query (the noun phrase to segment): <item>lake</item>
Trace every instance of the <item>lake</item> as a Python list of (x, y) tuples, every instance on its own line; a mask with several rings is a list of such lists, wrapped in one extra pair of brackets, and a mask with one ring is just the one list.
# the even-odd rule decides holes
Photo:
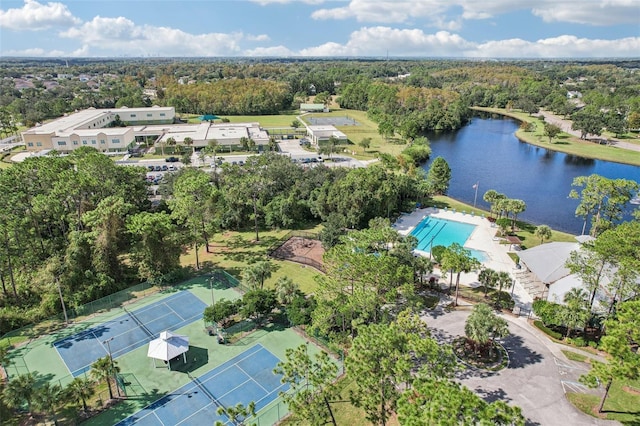
[[(489, 205), (481, 199), (487, 190), (493, 189), (511, 198), (524, 200), (528, 207), (518, 217), (536, 225), (545, 224), (554, 229), (574, 234), (581, 234), (584, 220), (574, 215), (579, 200), (568, 199), (574, 177), (596, 174), (612, 179), (623, 178), (640, 182), (640, 167), (584, 158), (554, 151), (522, 142), (514, 136), (520, 123), (510, 118), (495, 118), (475, 117), (468, 125), (455, 132), (427, 134), (432, 148), (431, 161), (440, 155), (449, 163), (452, 173), (448, 195), (473, 206), (475, 193), (474, 184), (478, 183), (477, 206), (488, 210)], [(428, 171), (430, 161), (423, 166)]]

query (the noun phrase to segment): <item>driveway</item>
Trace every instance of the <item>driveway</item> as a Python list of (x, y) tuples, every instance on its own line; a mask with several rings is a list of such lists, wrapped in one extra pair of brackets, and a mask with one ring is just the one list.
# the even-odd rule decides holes
[[(510, 404), (521, 407), (528, 425), (610, 425), (619, 423), (600, 420), (584, 414), (573, 407), (564, 396), (565, 391), (595, 392), (584, 387), (577, 382), (577, 378), (583, 373), (582, 366), (567, 360), (556, 345), (527, 323), (526, 319), (503, 316), (509, 323), (510, 336), (504, 339), (503, 344), (511, 358), (508, 367), (498, 372), (490, 372), (474, 369), (468, 369), (456, 374), (460, 382), (476, 392), (487, 401), (502, 400)], [(464, 324), (471, 310), (457, 310), (447, 313), (439, 308), (422, 316), (432, 331), (433, 336), (440, 341), (449, 343), (457, 336), (464, 335)]]

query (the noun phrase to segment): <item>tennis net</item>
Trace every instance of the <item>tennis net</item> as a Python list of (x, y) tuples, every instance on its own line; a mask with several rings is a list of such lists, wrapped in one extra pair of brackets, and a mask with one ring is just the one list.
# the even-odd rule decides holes
[(136, 323), (149, 337), (153, 339), (155, 336), (132, 312), (123, 307), (123, 309)]

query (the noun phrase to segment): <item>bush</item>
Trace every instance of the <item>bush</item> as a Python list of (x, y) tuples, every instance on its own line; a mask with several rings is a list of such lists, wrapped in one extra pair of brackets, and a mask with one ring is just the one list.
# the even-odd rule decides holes
[(576, 338), (571, 338), (567, 339), (567, 343), (571, 344), (578, 347), (585, 347), (587, 344), (584, 338), (580, 337), (574, 337)]
[(594, 349), (597, 349), (598, 347), (598, 342), (594, 341), (589, 341), (588, 344), (588, 346)]
[(535, 326), (549, 336), (557, 340), (562, 340), (563, 337), (562, 334), (552, 330), (546, 327), (541, 321), (535, 319), (534, 324)]

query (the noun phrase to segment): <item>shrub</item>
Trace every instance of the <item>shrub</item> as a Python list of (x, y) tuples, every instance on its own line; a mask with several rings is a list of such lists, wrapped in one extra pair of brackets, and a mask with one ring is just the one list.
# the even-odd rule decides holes
[(588, 346), (594, 349), (597, 349), (598, 347), (598, 342), (594, 341), (589, 341), (588, 344)]
[(549, 336), (557, 340), (561, 340), (563, 338), (562, 334), (552, 330), (546, 327), (541, 321), (535, 319), (534, 324), (535, 326)]

